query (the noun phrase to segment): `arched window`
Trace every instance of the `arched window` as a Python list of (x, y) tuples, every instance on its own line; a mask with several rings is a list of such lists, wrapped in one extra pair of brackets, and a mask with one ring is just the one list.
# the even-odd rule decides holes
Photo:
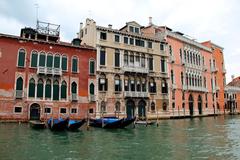
[(77, 86), (76, 82), (72, 82), (71, 88), (71, 92), (72, 94), (76, 94), (77, 92)]
[(122, 90), (121, 84), (121, 80), (119, 75), (117, 75), (114, 77), (115, 85), (115, 91), (119, 92), (120, 91)]
[(29, 88), (28, 93), (28, 97), (35, 97), (35, 81), (32, 77), (29, 81)]
[(173, 85), (174, 83), (174, 73), (172, 69), (171, 71), (171, 81)]
[(166, 80), (164, 78), (162, 81), (162, 93), (168, 93), (168, 85)]
[(106, 112), (106, 104), (103, 100), (101, 103), (100, 110), (102, 113), (105, 112)]
[(151, 104), (151, 111), (154, 112), (155, 112), (156, 107), (155, 109), (155, 103), (153, 101)]
[(66, 99), (67, 97), (67, 85), (66, 81), (63, 81), (61, 85), (61, 99)]
[(141, 82), (139, 77), (137, 77), (136, 80), (136, 88), (137, 92), (140, 92), (141, 90)]
[(120, 105), (121, 105), (119, 101), (117, 101), (115, 105), (115, 112), (118, 113), (120, 112)]
[(124, 65), (127, 66), (128, 66), (128, 51), (124, 51)]
[(192, 52), (190, 52), (190, 62), (192, 65), (193, 61)]
[(107, 89), (108, 83), (106, 82), (108, 82), (106, 76), (103, 74), (101, 74), (99, 78), (99, 91), (107, 91)]
[(49, 53), (47, 56), (47, 65), (45, 65), (49, 68), (52, 68), (53, 66), (53, 55)]
[(53, 100), (59, 100), (59, 83), (56, 79), (53, 84)]
[(68, 60), (67, 62), (67, 56), (63, 55), (62, 57), (62, 61), (61, 66), (63, 71), (67, 71), (67, 64)]
[(126, 76), (124, 78), (124, 89), (125, 91), (129, 91), (129, 78), (130, 77)]
[(196, 61), (195, 57), (195, 54), (193, 52), (193, 64), (195, 64), (195, 59)]
[(26, 57), (25, 53), (26, 54), (24, 49), (20, 49), (18, 53), (18, 64), (17, 62), (18, 65), (16, 66), (20, 67), (24, 67), (25, 65), (25, 55)]
[(37, 51), (32, 51), (31, 56), (31, 67), (37, 67), (38, 59), (38, 55)]
[(90, 95), (94, 95), (95, 93), (95, 87), (93, 83), (91, 83), (89, 87), (89, 91)]
[(135, 91), (135, 81), (134, 77), (130, 77), (130, 89), (131, 91)]
[(57, 53), (54, 57), (54, 68), (60, 68), (60, 55), (58, 54)]
[(43, 96), (43, 80), (41, 79), (38, 80), (37, 89), (37, 96), (38, 98), (42, 98)]
[(139, 53), (136, 53), (135, 57), (136, 63), (135, 61), (135, 66), (140, 67), (140, 57)]
[(78, 61), (77, 57), (74, 56), (72, 59), (72, 71), (73, 73), (77, 73), (78, 71)]
[(184, 83), (184, 81), (183, 72), (181, 72), (181, 80), (182, 86)]
[(149, 81), (149, 92), (152, 93), (156, 93), (156, 83), (154, 79), (152, 77)]
[(45, 65), (46, 57), (44, 52), (41, 52), (39, 56), (39, 66), (41, 67), (45, 67)]
[(22, 77), (19, 77), (16, 82), (16, 96), (15, 94), (16, 98), (22, 98), (23, 94), (23, 81)]
[(101, 48), (100, 53), (100, 65), (105, 66), (106, 64), (106, 57), (105, 48)]
[(134, 53), (132, 51), (130, 54), (130, 66), (134, 66)]
[(92, 58), (89, 62), (89, 74), (93, 75), (94, 73), (95, 75), (95, 62)]
[(48, 79), (46, 82), (45, 89), (45, 98), (47, 99), (51, 99), (52, 87), (51, 82), (52, 81)]
[(167, 109), (167, 105), (165, 101), (163, 104), (163, 110), (166, 111)]
[(115, 67), (120, 67), (120, 53), (119, 49), (115, 49), (115, 59), (114, 57), (115, 61)]
[(147, 88), (146, 90), (146, 83), (147, 83), (145, 78), (142, 78), (141, 81), (142, 87), (141, 85), (142, 91), (142, 92), (146, 92)]
[(142, 54), (141, 57), (141, 67), (145, 68), (145, 54)]

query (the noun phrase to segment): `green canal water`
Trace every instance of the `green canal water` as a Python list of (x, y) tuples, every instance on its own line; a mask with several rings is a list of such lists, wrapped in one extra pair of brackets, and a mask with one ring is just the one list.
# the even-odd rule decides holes
[(48, 129), (42, 130), (34, 130), (30, 128), (28, 124), (0, 123), (0, 160), (15, 159), (23, 160), (32, 159), (65, 159), (70, 160), (74, 159), (87, 160), (147, 160), (178, 159), (182, 160), (193, 159), (240, 159), (240, 116), (230, 117), (219, 116), (221, 117), (211, 117), (199, 119), (169, 120), (164, 120), (160, 121), (159, 126), (154, 125), (146, 127), (142, 126), (137, 126), (133, 128), (113, 130), (99, 129), (92, 128), (88, 131), (83, 129), (77, 132), (52, 132)]

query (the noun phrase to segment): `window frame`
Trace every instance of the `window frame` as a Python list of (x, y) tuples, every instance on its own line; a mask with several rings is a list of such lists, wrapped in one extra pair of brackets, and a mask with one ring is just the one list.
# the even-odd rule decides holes
[[(14, 106), (13, 111), (14, 114), (23, 114), (23, 107), (21, 106)], [(21, 108), (21, 112), (16, 112), (16, 108)]]
[[(26, 66), (26, 60), (27, 54), (26, 49), (22, 48), (19, 48), (18, 51), (17, 57), (17, 61), (16, 66), (19, 68), (25, 68)], [(19, 63), (19, 57), (20, 53), (24, 53), (23, 66), (20, 66)], [(24, 51), (25, 52), (20, 52), (20, 51)]]

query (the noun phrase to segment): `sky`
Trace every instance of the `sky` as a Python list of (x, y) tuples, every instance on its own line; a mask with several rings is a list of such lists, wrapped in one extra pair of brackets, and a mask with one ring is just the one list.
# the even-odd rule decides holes
[(0, 0), (0, 33), (18, 35), (20, 34), (20, 29), (24, 27), (31, 27), (35, 28), (37, 17), (41, 21), (43, 21), (61, 25), (60, 38), (63, 41), (71, 41), (79, 30), (80, 21), (81, 22), (85, 23), (86, 18), (93, 18), (99, 26), (108, 26), (108, 24), (112, 24), (114, 29), (119, 29), (126, 24), (125, 23), (133, 20), (144, 26), (148, 25), (148, 19), (151, 15), (154, 24), (159, 25), (165, 25), (171, 28), (175, 31), (179, 31), (195, 39), (199, 42), (210, 40), (214, 43), (224, 47), (224, 52), (225, 64), (227, 72), (226, 77), (228, 83), (231, 79), (231, 75), (240, 76), (239, 70), (240, 68), (240, 23), (240, 1), (236, 0), (122, 0), (118, 1), (114, 0)]

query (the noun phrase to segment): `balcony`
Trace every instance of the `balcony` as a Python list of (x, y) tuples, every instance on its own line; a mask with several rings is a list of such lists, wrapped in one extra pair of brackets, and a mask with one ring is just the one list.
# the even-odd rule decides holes
[(145, 74), (149, 73), (149, 69), (147, 68), (140, 67), (134, 66), (123, 66), (123, 71), (128, 72), (143, 73), (147, 73)]
[(213, 88), (213, 92), (216, 92), (220, 90), (220, 87), (218, 86), (216, 86)]
[(200, 92), (208, 92), (207, 88), (203, 87), (193, 86), (188, 86), (190, 85), (186, 86), (188, 85), (183, 85), (183, 90), (197, 91)]
[(207, 66), (204, 65), (202, 68), (203, 71), (207, 71)]
[(172, 55), (171, 54), (169, 58), (171, 63), (174, 63), (175, 61), (175, 57)]
[(89, 101), (91, 102), (95, 102), (96, 100), (96, 96), (94, 95), (89, 95)]
[(72, 101), (78, 101), (78, 98), (76, 93), (72, 93), (71, 98)]
[(217, 70), (219, 69), (214, 66), (211, 67), (211, 72), (214, 72), (212, 73), (219, 71)]
[(187, 64), (186, 63), (184, 58), (181, 59), (181, 64), (183, 65)]
[(124, 97), (130, 97), (141, 98), (145, 98), (149, 97), (149, 93), (147, 92), (141, 92), (129, 91), (125, 91), (124, 93)]
[(61, 76), (62, 74), (62, 69), (58, 68), (44, 67), (40, 67), (40, 65), (37, 69), (37, 74), (53, 75)]
[(23, 91), (21, 90), (15, 90), (15, 98), (18, 99), (22, 99), (23, 97)]

